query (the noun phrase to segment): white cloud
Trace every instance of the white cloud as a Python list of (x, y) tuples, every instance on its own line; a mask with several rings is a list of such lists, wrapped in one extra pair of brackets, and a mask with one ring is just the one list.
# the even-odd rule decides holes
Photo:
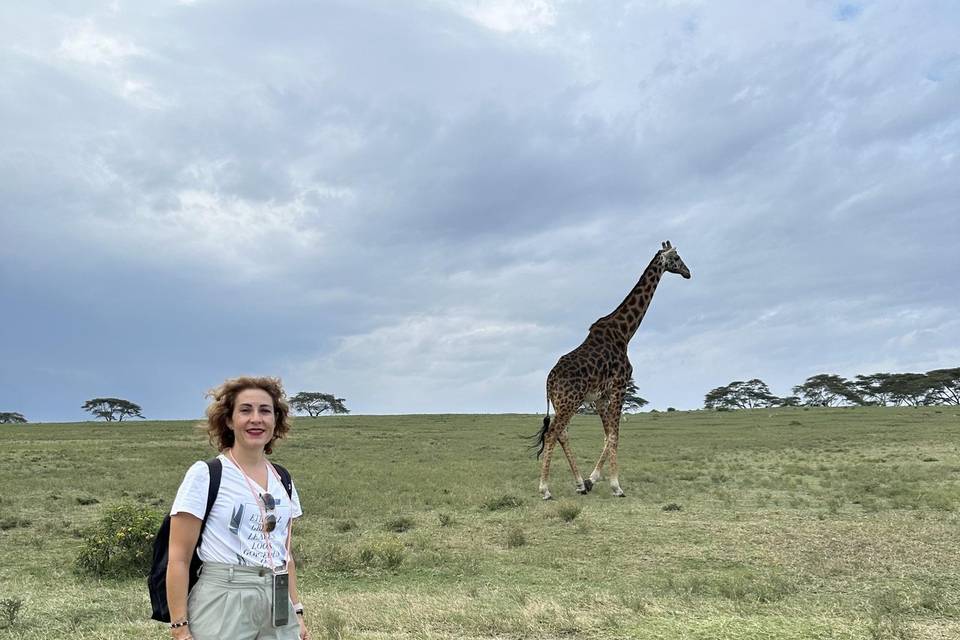
[(466, 16), (487, 29), (503, 33), (523, 32), (528, 33), (536, 33), (554, 26), (557, 16), (557, 9), (550, 0), (481, 0), (461, 4), (461, 9)]
[(142, 56), (146, 54), (144, 50), (132, 42), (121, 37), (108, 35), (100, 32), (92, 22), (86, 21), (73, 28), (62, 40), (55, 54), (63, 59), (84, 64), (112, 67), (121, 65), (129, 58), (135, 56)]
[(408, 411), (495, 412), (497, 404), (533, 397), (528, 406), (534, 411), (544, 383), (543, 374), (537, 365), (530, 365), (530, 356), (541, 352), (545, 344), (556, 337), (556, 329), (528, 322), (507, 321), (490, 315), (476, 315), (466, 310), (454, 311), (440, 315), (420, 314), (396, 318), (369, 331), (341, 337), (329, 354), (291, 365), (293, 381), (303, 388), (335, 387), (338, 393), (351, 398), (361, 411), (391, 413)]

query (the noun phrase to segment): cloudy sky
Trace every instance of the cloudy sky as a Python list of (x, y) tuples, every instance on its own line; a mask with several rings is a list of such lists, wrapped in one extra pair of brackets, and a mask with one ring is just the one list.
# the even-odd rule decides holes
[(343, 396), (354, 413), (541, 412), (545, 409), (544, 379), (559, 356), (580, 344), (590, 323), (618, 305), (664, 240), (671, 240), (692, 271), (692, 280), (666, 275), (629, 350), (640, 392), (656, 408), (698, 408), (708, 390), (736, 379), (760, 377), (780, 396), (812, 374), (926, 370), (960, 365), (960, 11), (953, 0), (897, 2), (652, 0), (632, 2), (552, 0), (345, 0), (337, 2), (121, 1), (107, 2), (3, 2), (0, 12), (0, 411), (19, 411), (34, 421), (82, 421), (81, 403), (94, 396), (119, 396), (138, 402), (149, 419), (202, 416), (205, 391), (230, 376), (247, 373), (280, 375), (289, 391), (318, 390)]

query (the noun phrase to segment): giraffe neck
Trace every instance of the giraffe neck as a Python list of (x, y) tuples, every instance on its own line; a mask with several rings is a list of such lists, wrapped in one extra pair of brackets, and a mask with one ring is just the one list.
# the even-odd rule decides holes
[(612, 335), (625, 344), (631, 339), (638, 328), (649, 306), (657, 286), (664, 272), (658, 253), (650, 263), (632, 290), (614, 311), (595, 322), (594, 327), (603, 327), (607, 329), (608, 335)]

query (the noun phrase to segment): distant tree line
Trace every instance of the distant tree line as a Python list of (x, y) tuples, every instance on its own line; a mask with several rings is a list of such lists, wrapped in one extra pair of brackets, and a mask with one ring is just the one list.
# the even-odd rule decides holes
[(909, 406), (960, 405), (960, 367), (933, 370), (925, 373), (876, 373), (868, 375), (858, 375), (852, 380), (833, 374), (821, 374), (810, 377), (803, 383), (792, 388), (793, 395), (782, 397), (775, 396), (763, 380), (734, 381), (725, 386), (715, 388), (706, 394), (704, 406), (708, 409), (732, 410), (739, 409), (791, 406), (826, 407), (847, 406)]
[[(345, 403), (345, 399), (336, 397), (332, 394), (317, 392), (300, 392), (289, 398), (289, 403), (294, 412), (305, 413), (313, 417), (327, 413), (338, 414), (346, 414), (350, 412)], [(137, 404), (121, 398), (94, 398), (86, 401), (81, 408), (95, 417), (110, 422), (116, 421), (121, 422), (126, 418), (135, 417), (144, 418), (141, 407)], [(0, 412), (0, 424), (12, 424), (27, 423), (26, 419), (22, 414), (15, 412)]]

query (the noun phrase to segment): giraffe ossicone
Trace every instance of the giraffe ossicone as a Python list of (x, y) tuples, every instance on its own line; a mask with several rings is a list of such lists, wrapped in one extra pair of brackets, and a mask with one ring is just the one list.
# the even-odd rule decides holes
[[(559, 442), (573, 474), (577, 493), (587, 494), (601, 478), (604, 465), (609, 461), (609, 483), (614, 496), (625, 496), (619, 482), (617, 456), (619, 440), (619, 426), (625, 392), (633, 371), (627, 353), (628, 344), (644, 317), (659, 282), (665, 272), (675, 273), (688, 280), (691, 276), (689, 270), (670, 241), (664, 241), (636, 284), (617, 309), (591, 324), (587, 337), (580, 346), (560, 358), (546, 379), (547, 413), (541, 430), (533, 438), (538, 457), (542, 456), (539, 490), (544, 500), (553, 498), (548, 485), (550, 463), (555, 444)], [(592, 473), (585, 480), (579, 472), (567, 433), (567, 425), (585, 401), (593, 401), (601, 418), (605, 435), (603, 449)], [(552, 422), (548, 413), (552, 403), (555, 413)]]

